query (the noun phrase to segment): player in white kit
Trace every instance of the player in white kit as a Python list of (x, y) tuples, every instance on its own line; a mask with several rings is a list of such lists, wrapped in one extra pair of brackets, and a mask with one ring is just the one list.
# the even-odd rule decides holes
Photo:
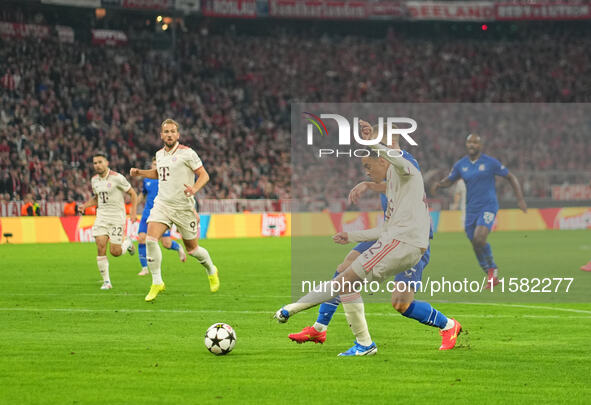
[(106, 254), (107, 244), (110, 240), (110, 252), (112, 256), (118, 257), (125, 251), (132, 255), (135, 253), (135, 247), (129, 238), (125, 238), (125, 193), (129, 194), (131, 201), (130, 219), (132, 223), (136, 221), (137, 194), (124, 176), (109, 169), (109, 163), (105, 153), (97, 152), (93, 157), (93, 164), (96, 175), (91, 178), (93, 197), (79, 207), (79, 212), (83, 214), (86, 208), (97, 205), (97, 215), (91, 231), (97, 246), (97, 265), (103, 279), (102, 290), (112, 289), (109, 272), (109, 264)]
[(466, 210), (466, 192), (467, 194), (466, 186), (463, 180), (459, 179), (456, 183), (454, 190), (453, 202), (450, 206), (450, 210), (461, 210), (461, 223), (462, 228), (464, 226)]
[[(363, 302), (359, 291), (354, 291), (353, 283), (365, 280), (381, 282), (416, 265), (429, 246), (430, 218), (425, 196), (423, 180), (420, 172), (409, 160), (402, 158), (402, 153), (398, 145), (398, 139), (394, 135), (391, 149), (380, 144), (370, 146), (371, 157), (364, 157), (362, 161), (367, 171), (375, 182), (386, 179), (386, 193), (388, 201), (384, 224), (373, 229), (338, 233), (333, 238), (335, 242), (341, 244), (377, 240), (374, 244), (354, 261), (350, 267), (330, 282), (323, 291), (312, 291), (296, 302), (283, 307), (276, 312), (275, 317), (281, 323), (286, 322), (294, 314), (329, 300), (339, 294), (348, 321), (356, 338), (355, 346), (340, 355), (347, 356), (372, 355), (377, 351), (377, 347), (371, 339), (365, 318)], [(455, 345), (455, 339), (461, 330), (461, 325), (452, 319), (447, 332)], [(363, 139), (372, 139), (374, 135), (371, 125), (364, 121), (360, 121)]]
[(211, 292), (216, 292), (219, 288), (219, 280), (217, 268), (213, 263), (207, 250), (198, 245), (199, 229), (199, 217), (195, 209), (194, 195), (209, 181), (209, 176), (196, 152), (189, 147), (179, 144), (179, 124), (171, 119), (166, 119), (161, 125), (161, 138), (165, 146), (156, 153), (156, 169), (142, 170), (135, 168), (130, 169), (131, 176), (142, 176), (159, 180), (159, 190), (149, 217), (146, 242), (148, 267), (152, 275), (152, 286), (145, 300), (153, 301), (161, 291), (166, 290), (161, 274), (161, 266), (162, 256), (158, 241), (164, 232), (174, 224), (181, 235), (188, 254), (196, 258), (205, 268), (208, 275)]

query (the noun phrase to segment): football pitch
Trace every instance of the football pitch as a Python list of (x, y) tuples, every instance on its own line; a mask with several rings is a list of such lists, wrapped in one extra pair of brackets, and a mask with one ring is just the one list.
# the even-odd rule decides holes
[[(589, 403), (591, 396), (591, 299), (570, 303), (456, 303), (431, 301), (437, 309), (460, 320), (466, 332), (460, 336), (456, 350), (438, 352), (440, 338), (436, 329), (399, 316), (387, 303), (368, 303), (366, 309), (369, 328), (379, 350), (376, 356), (364, 358), (337, 358), (336, 354), (349, 348), (354, 340), (340, 307), (329, 328), (327, 343), (295, 345), (286, 335), (314, 322), (317, 312), (315, 308), (293, 317), (286, 325), (271, 320), (274, 311), (290, 300), (290, 238), (204, 240), (202, 244), (209, 250), (220, 271), (221, 287), (217, 294), (210, 294), (205, 270), (192, 258), (180, 264), (175, 252), (163, 250), (163, 276), (168, 289), (152, 303), (143, 302), (152, 280), (135, 275), (140, 270), (137, 256), (109, 257), (113, 290), (101, 291), (94, 244), (0, 245), (1, 292), (0, 297), (0, 404), (74, 404), (343, 403)], [(577, 281), (591, 281), (591, 275), (578, 269), (591, 258), (591, 241), (588, 231), (496, 232), (489, 237), (501, 272), (543, 273), (545, 268), (570, 268)], [(479, 278), (483, 276), (463, 234), (437, 234), (432, 246), (432, 259), (424, 274), (451, 274)], [(232, 354), (216, 357), (205, 349), (202, 339), (207, 328), (216, 322), (226, 322), (236, 329), (237, 343)], [(318, 243), (347, 252), (350, 247), (331, 246), (329, 238), (318, 238)], [(330, 276), (338, 262), (320, 270)]]

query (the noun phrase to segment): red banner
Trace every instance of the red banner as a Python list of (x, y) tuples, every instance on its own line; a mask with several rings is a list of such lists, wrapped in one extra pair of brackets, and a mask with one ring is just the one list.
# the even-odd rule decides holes
[(423, 20), (443, 20), (474, 21), (495, 20), (495, 10), (492, 2), (433, 2), (411, 1), (406, 3), (407, 10), (410, 19)]
[(122, 7), (125, 8), (140, 9), (144, 9), (161, 10), (170, 9), (174, 7), (174, 0), (122, 0)]
[(563, 230), (580, 229), (591, 229), (591, 208), (573, 207), (575, 208), (558, 208), (540, 209), (539, 211), (546, 224), (547, 229)]
[(41, 38), (45, 38), (49, 37), (50, 33), (50, 29), (48, 26), (32, 24), (23, 24), (7, 22), (0, 22), (0, 36), (4, 37), (21, 38), (30, 37)]
[[(269, 15), (273, 17), (304, 18), (339, 19), (363, 19), (368, 17), (368, 6), (366, 2), (362, 1), (342, 1), (320, 0), (269, 0)], [(377, 3), (383, 5), (384, 3)]]
[(74, 32), (72, 28), (67, 26), (64, 26), (58, 25), (55, 27), (58, 35), (58, 38), (60, 42), (69, 43), (74, 43)]
[(551, 3), (540, 3), (536, 4), (524, 3), (497, 3), (495, 6), (495, 14), (496, 20), (564, 20), (587, 19), (591, 18), (591, 6), (587, 4)]
[(224, 17), (233, 17), (252, 18), (256, 17), (256, 0), (206, 0), (203, 4), (203, 14), (207, 16)]
[(127, 36), (123, 31), (109, 30), (100, 29), (92, 30), (92, 43), (95, 45), (110, 45), (114, 46), (127, 44), (128, 40)]
[(553, 200), (559, 200), (563, 201), (570, 200), (591, 200), (591, 187), (587, 185), (583, 184), (574, 184), (572, 185), (553, 185), (551, 191)]
[(381, 1), (372, 1), (367, 3), (367, 13), (370, 18), (383, 17), (383, 18), (402, 17), (406, 15), (406, 10), (402, 4), (393, 2)]

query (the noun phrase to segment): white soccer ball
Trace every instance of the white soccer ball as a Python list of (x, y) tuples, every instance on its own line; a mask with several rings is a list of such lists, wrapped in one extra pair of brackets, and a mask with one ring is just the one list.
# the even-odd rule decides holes
[(223, 323), (214, 323), (206, 332), (204, 342), (207, 349), (212, 353), (216, 355), (225, 355), (232, 351), (236, 342), (236, 333), (230, 325)]

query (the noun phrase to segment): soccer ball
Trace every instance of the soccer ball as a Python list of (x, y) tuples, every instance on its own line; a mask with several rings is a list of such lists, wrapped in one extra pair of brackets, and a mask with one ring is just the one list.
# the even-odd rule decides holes
[(212, 353), (216, 355), (225, 355), (232, 351), (236, 342), (236, 334), (232, 327), (224, 323), (214, 323), (206, 332), (204, 342), (207, 349)]

